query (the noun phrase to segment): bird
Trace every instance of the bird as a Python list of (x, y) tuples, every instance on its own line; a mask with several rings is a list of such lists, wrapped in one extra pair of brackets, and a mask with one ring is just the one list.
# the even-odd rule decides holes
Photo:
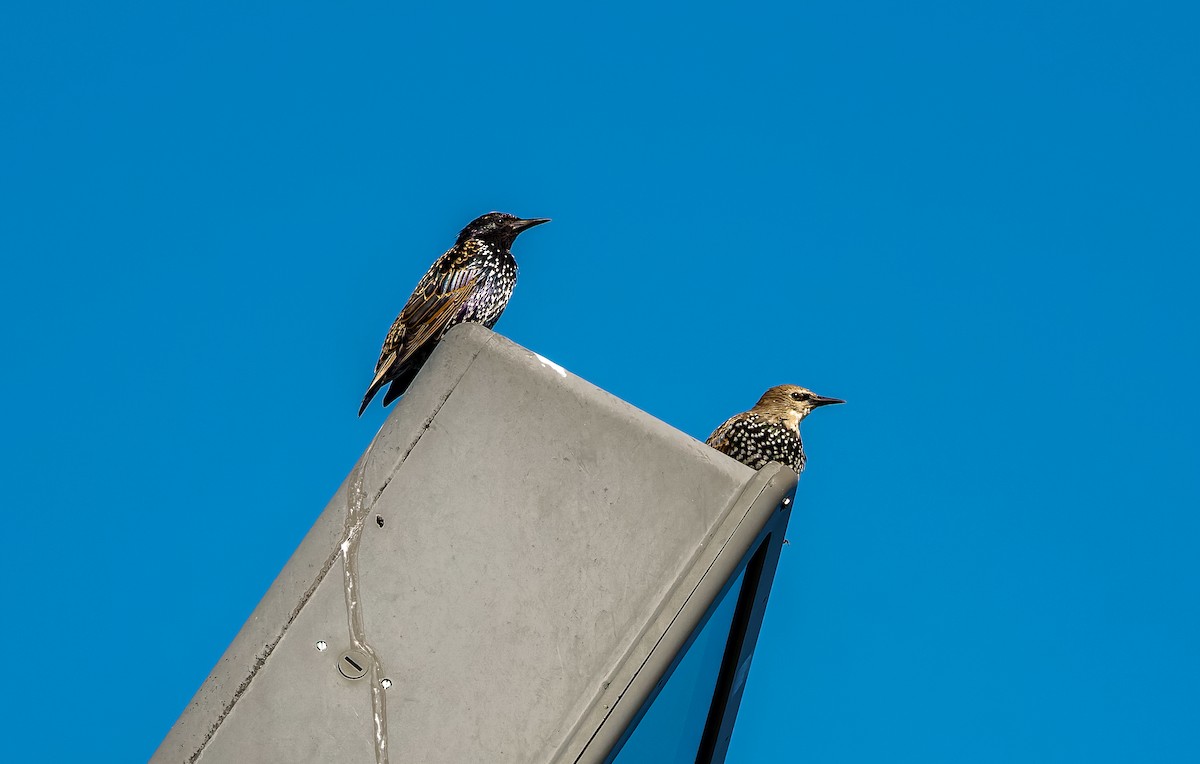
[(706, 442), (710, 446), (757, 470), (774, 460), (790, 468), (798, 474), (803, 471), (806, 461), (800, 431), (800, 423), (814, 408), (832, 404), (843, 404), (844, 400), (819, 395), (806, 388), (795, 385), (778, 385), (767, 390), (752, 409), (729, 418), (710, 435)]
[(517, 279), (517, 264), (510, 250), (515, 238), (524, 230), (549, 222), (548, 218), (523, 219), (507, 213), (490, 212), (473, 220), (462, 229), (452, 247), (435, 261), (419, 282), (387, 334), (371, 381), (359, 410), (360, 417), (378, 391), (390, 383), (382, 401), (385, 407), (404, 392), (448, 329), (463, 322), (476, 322), (492, 329), (509, 302)]

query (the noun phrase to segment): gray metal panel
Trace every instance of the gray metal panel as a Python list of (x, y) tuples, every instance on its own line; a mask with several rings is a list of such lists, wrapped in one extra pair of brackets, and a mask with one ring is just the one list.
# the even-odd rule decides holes
[[(750, 506), (759, 494), (791, 490), (795, 478), (771, 469), (756, 473), (478, 325), (463, 325), (448, 335), (163, 743), (154, 761), (248, 762), (376, 761), (383, 729), (392, 762), (574, 761), (680, 613), (712, 594), (695, 589), (740, 525), (752, 525)], [(336, 660), (357, 641), (376, 656), (391, 688), (372, 696), (372, 676), (352, 682), (338, 674)], [(358, 602), (361, 630), (352, 632), (347, 602)], [(357, 561), (357, 575), (345, 576), (346, 558)]]
[[(796, 474), (778, 463), (770, 463), (756, 474), (707, 541), (698, 556), (683, 574), (626, 660), (617, 670), (603, 697), (590, 708), (554, 761), (596, 764), (603, 761), (635, 716), (734, 572), (747, 555), (774, 513), (787, 511), (780, 502), (796, 488)], [(778, 525), (786, 526), (786, 514)]]

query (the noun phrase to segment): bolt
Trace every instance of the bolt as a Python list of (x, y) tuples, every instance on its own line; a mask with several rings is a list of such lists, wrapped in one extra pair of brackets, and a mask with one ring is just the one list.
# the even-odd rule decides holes
[(337, 665), (339, 672), (348, 679), (355, 680), (360, 679), (365, 675), (370, 664), (370, 659), (360, 651), (353, 649), (343, 651)]

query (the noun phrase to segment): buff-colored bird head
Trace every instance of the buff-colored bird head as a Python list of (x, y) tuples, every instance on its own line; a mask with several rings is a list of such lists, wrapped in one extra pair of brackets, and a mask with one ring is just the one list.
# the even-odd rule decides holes
[(762, 396), (754, 408), (757, 411), (787, 420), (796, 427), (814, 409), (825, 405), (846, 403), (844, 400), (819, 395), (809, 389), (795, 385), (780, 385), (768, 389)]

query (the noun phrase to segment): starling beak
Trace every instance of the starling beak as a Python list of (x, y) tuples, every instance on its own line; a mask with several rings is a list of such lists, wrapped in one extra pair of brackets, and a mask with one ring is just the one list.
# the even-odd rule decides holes
[(846, 402), (845, 400), (830, 397), (820, 396), (814, 396), (811, 404), (813, 408), (826, 405), (835, 404), (842, 404)]
[(751, 410), (731, 417), (713, 432), (706, 442), (712, 447), (757, 470), (773, 460), (788, 466), (798, 474), (803, 470), (806, 460), (799, 428), (801, 421), (815, 408), (826, 405), (846, 403), (840, 399), (821, 396), (805, 388), (793, 385), (781, 385), (768, 390)]
[(519, 233), (533, 227), (544, 223), (551, 222), (549, 218), (536, 218), (534, 219), (517, 219), (510, 224), (511, 229)]
[(386, 336), (373, 378), (360, 407), (360, 417), (380, 388), (391, 384), (383, 399), (384, 407), (404, 392), (447, 330), (458, 323), (477, 322), (492, 329), (506, 307), (516, 282), (517, 264), (510, 251), (513, 242), (522, 231), (549, 221), (544, 218), (522, 219), (506, 213), (492, 212), (475, 219), (460, 232), (454, 245), (433, 264), (420, 281)]

